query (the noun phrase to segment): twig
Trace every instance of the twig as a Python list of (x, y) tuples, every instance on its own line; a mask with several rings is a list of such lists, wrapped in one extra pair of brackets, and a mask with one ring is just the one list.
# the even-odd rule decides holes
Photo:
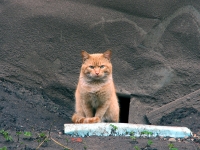
[(57, 144), (63, 147), (64, 148), (68, 149), (69, 150), (73, 150), (63, 145), (51, 137), (51, 141), (52, 140)]
[(54, 120), (50, 127), (49, 134), (50, 139), (51, 137), (51, 133), (52, 127), (55, 122), (55, 120)]
[(45, 140), (49, 138), (47, 137), (38, 145), (39, 146), (35, 149), (38, 150), (45, 141)]
[(52, 127), (55, 121), (54, 119), (54, 121), (51, 125), (50, 127), (49, 134), (38, 146), (36, 149), (37, 150), (41, 147), (44, 142), (49, 139), (53, 140), (56, 144), (60, 145), (60, 146), (69, 150), (73, 150), (69, 148), (60, 143), (51, 137), (51, 133)]

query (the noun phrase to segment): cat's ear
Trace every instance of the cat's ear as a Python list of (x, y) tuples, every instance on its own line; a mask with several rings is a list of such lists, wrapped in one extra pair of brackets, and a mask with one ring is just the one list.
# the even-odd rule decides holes
[(85, 61), (86, 60), (89, 58), (89, 55), (86, 51), (82, 50), (81, 52), (82, 58), (84, 63)]
[(103, 55), (106, 59), (110, 60), (111, 58), (111, 50), (107, 50), (107, 51), (103, 53)]

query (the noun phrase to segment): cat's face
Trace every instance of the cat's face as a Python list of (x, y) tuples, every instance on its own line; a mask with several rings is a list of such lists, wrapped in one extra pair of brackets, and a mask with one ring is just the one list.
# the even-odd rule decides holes
[(87, 52), (83, 51), (82, 52), (83, 61), (82, 68), (81, 70), (85, 77), (86, 76), (88, 79), (93, 80), (99, 80), (106, 79), (112, 72), (112, 66), (110, 62), (111, 51), (109, 50), (104, 53), (94, 54), (88, 54)]

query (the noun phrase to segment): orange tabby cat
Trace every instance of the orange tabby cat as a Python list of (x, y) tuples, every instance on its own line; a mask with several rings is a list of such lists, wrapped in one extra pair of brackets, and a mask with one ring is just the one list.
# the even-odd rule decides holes
[(87, 123), (110, 122), (118, 122), (119, 120), (119, 107), (118, 100), (116, 94), (112, 76), (112, 65), (110, 61), (111, 54), (110, 50), (105, 51), (107, 52), (94, 54), (89, 54), (85, 51), (82, 51), (82, 53), (83, 63), (81, 68), (79, 80), (75, 94), (76, 102), (75, 108), (76, 112), (72, 117), (72, 121), (75, 123)]

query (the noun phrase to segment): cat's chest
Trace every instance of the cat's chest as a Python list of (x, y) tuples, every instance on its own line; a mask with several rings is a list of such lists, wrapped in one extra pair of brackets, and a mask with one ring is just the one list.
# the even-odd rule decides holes
[(97, 93), (104, 90), (104, 86), (102, 85), (96, 85), (94, 86), (87, 86), (87, 88), (86, 88), (88, 93), (94, 94), (98, 94)]
[(96, 94), (94, 93), (87, 93), (90, 95), (88, 101), (91, 101), (89, 102), (92, 106), (93, 107), (95, 108), (98, 107), (101, 102), (102, 99)]
[(106, 89), (108, 85), (104, 83), (100, 84), (90, 84), (82, 82), (81, 85), (81, 89), (85, 92), (92, 93), (90, 94), (95, 93), (93, 94), (98, 93), (102, 91), (106, 90)]

